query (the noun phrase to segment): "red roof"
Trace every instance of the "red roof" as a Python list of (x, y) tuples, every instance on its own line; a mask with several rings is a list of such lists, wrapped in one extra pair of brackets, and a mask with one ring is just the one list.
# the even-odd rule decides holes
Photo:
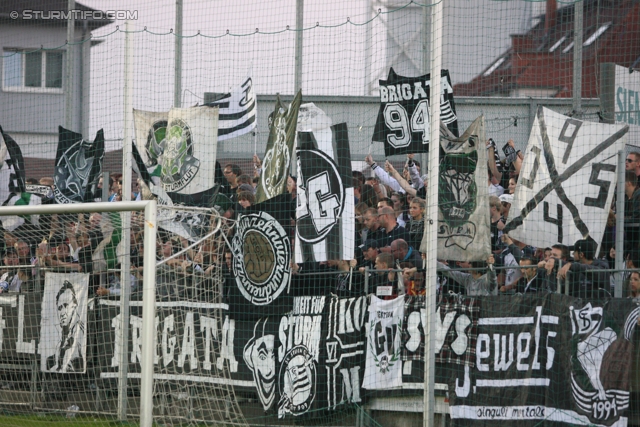
[[(574, 6), (570, 5), (557, 10), (555, 24), (550, 21), (545, 30), (545, 18), (525, 35), (512, 35), (512, 46), (470, 82), (454, 85), (454, 92), (458, 96), (510, 96), (513, 91), (519, 89), (549, 89), (554, 97), (572, 97), (573, 61), (573, 49), (568, 46), (573, 42), (574, 20)], [(583, 16), (583, 53), (582, 98), (598, 98), (598, 86), (599, 64), (611, 62), (626, 67), (633, 65), (640, 57), (640, 0), (585, 0)], [(595, 36), (600, 32), (594, 41), (585, 46), (591, 36)], [(494, 66), (502, 59), (498, 67)]]

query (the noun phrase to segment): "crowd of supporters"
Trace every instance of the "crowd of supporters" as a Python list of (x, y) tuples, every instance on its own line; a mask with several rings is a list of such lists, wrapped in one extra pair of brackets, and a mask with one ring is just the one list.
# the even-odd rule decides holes
[[(361, 293), (367, 291), (389, 298), (404, 294), (417, 295), (425, 292), (424, 254), (420, 252), (424, 233), (427, 202), (427, 175), (414, 155), (408, 155), (403, 167), (397, 169), (390, 161), (376, 162), (370, 155), (365, 158), (368, 168), (365, 173), (353, 171), (356, 222), (354, 259), (312, 263), (291, 264), (294, 280), (294, 293), (306, 294), (316, 292)], [(492, 139), (487, 142), (488, 166), (488, 204), (490, 216), (491, 256), (484, 261), (472, 263), (438, 260), (437, 286), (441, 293), (451, 292), (469, 295), (488, 295), (557, 291), (561, 282), (571, 296), (598, 297), (612, 294), (615, 282), (611, 273), (615, 257), (615, 200), (602, 242), (583, 239), (568, 245), (558, 244), (548, 248), (534, 248), (503, 233), (518, 181), (523, 158), (511, 140), (506, 144), (514, 149), (508, 156), (501, 158)], [(41, 216), (39, 227), (4, 231), (0, 245), (3, 265), (0, 269), (0, 291), (13, 292), (43, 289), (43, 271), (87, 272), (92, 274), (91, 291), (99, 296), (118, 296), (120, 292), (120, 255), (127, 252), (131, 261), (130, 280), (134, 291), (141, 280), (143, 258), (142, 217), (134, 213), (130, 230), (131, 248), (122, 248), (122, 228), (117, 214), (96, 213), (90, 214)], [(189, 240), (160, 228), (157, 237), (158, 293), (168, 297), (180, 292), (178, 283), (186, 276), (197, 276), (210, 279), (199, 282), (203, 288), (232, 287), (233, 272), (231, 251), (227, 244), (234, 235), (233, 220), (256, 204), (256, 188), (262, 169), (261, 159), (254, 155), (252, 172), (246, 174), (237, 164), (229, 163), (222, 168), (220, 190), (230, 201), (221, 214), (225, 222), (220, 232), (192, 247)], [(625, 252), (624, 257), (628, 269), (640, 268), (640, 190), (637, 183), (640, 170), (640, 152), (627, 155), (625, 183)], [(285, 226), (294, 245), (297, 198), (296, 176), (289, 176), (287, 184), (290, 199), (281, 207), (289, 221)], [(113, 173), (108, 182), (108, 201), (122, 201), (122, 175)], [(626, 274), (623, 294), (635, 297), (640, 293), (640, 275)], [(145, 186), (137, 182), (130, 198), (137, 200), (151, 197)], [(53, 178), (29, 179), (27, 183), (53, 188)], [(229, 282), (224, 284), (214, 277), (219, 271)], [(52, 194), (43, 196), (43, 203), (54, 203)], [(313, 276), (323, 279), (301, 279)], [(211, 229), (215, 221), (211, 220), (208, 225)]]

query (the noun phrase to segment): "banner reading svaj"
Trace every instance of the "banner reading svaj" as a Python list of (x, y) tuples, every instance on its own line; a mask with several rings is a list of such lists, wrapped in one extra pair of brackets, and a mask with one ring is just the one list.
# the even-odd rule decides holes
[[(395, 301), (369, 300), (364, 296), (345, 298), (334, 296), (295, 296), (288, 307), (281, 306), (269, 317), (250, 318), (222, 303), (158, 301), (155, 327), (158, 339), (154, 359), (155, 372), (168, 381), (215, 384), (255, 392), (265, 412), (279, 418), (303, 417), (363, 403), (371, 393), (392, 397), (421, 392), (423, 379), (425, 310), (423, 297), (401, 297)], [(633, 337), (640, 309), (632, 300), (587, 301), (558, 294), (471, 298), (453, 296), (445, 299), (436, 312), (436, 388), (448, 388), (450, 414), (455, 425), (483, 425), (490, 422), (512, 425), (537, 425), (541, 423), (608, 426), (626, 426), (630, 399), (631, 364), (634, 356)], [(118, 378), (120, 346), (116, 338), (122, 335), (118, 300), (98, 299), (90, 311), (84, 292), (83, 275), (48, 278), (44, 295), (0, 295), (3, 337), (0, 355), (3, 359), (28, 360), (38, 353), (42, 371), (74, 376), (95, 370), (103, 380)], [(142, 301), (131, 301), (128, 355), (128, 377), (140, 379), (142, 351)], [(85, 349), (98, 342), (101, 354), (89, 359)], [(59, 329), (66, 333), (55, 335), (51, 331)]]

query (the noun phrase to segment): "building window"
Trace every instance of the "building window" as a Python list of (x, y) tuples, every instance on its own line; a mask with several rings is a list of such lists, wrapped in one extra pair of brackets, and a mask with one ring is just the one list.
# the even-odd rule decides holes
[(3, 90), (8, 91), (30, 91), (62, 93), (62, 80), (64, 61), (63, 52), (59, 51), (32, 51), (17, 49), (5, 49), (3, 52), (3, 76), (2, 78)]

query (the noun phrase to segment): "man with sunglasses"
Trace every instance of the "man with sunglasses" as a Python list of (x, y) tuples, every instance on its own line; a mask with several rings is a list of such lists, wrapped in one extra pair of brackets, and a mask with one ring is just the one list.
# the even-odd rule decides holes
[(635, 176), (640, 176), (640, 152), (630, 152), (627, 156), (625, 162), (625, 169), (628, 171), (632, 171), (637, 175)]

